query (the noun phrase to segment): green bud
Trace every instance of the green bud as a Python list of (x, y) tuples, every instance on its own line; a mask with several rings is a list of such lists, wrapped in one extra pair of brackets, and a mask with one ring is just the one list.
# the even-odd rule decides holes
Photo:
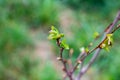
[(93, 37), (96, 38), (100, 35), (99, 34), (98, 32), (94, 32), (94, 33)]

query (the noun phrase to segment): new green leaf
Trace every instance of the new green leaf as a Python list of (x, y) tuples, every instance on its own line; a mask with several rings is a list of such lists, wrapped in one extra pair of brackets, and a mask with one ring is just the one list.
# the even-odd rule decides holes
[(67, 45), (65, 40), (62, 40), (60, 46), (61, 47), (65, 49), (69, 49), (68, 43)]
[(108, 34), (107, 33), (106, 38), (102, 43), (100, 46), (100, 48), (102, 48), (108, 51), (109, 51), (109, 46), (111, 46), (113, 42), (113, 37), (112, 39), (113, 34)]
[(53, 26), (52, 26), (50, 31), (48, 32), (50, 33), (48, 37), (48, 39), (54, 39), (54, 40), (58, 39), (65, 36), (63, 35), (65, 34), (59, 33), (59, 31)]

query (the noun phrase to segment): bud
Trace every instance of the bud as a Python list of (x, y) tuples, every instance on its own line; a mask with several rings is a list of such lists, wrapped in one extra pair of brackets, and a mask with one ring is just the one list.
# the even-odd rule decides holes
[(88, 45), (92, 46), (94, 44), (92, 42)]
[(57, 61), (58, 59), (60, 62), (61, 58), (62, 57), (57, 57)]
[(95, 39), (99, 37), (99, 33), (98, 32), (94, 32), (94, 37)]
[(100, 45), (100, 48), (105, 48), (106, 47), (106, 43), (105, 45), (104, 43)]
[(86, 53), (90, 53), (89, 52), (88, 46), (85, 50)]
[(85, 52), (85, 48), (83, 47), (79, 49), (81, 50), (80, 51), (83, 53)]
[(78, 60), (77, 63), (81, 64), (83, 62), (80, 60)]
[(80, 68), (80, 65), (79, 65), (75, 68), (78, 69)]

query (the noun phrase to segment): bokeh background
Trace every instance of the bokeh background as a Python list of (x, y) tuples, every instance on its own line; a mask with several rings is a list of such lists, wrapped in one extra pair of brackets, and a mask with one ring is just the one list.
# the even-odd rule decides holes
[[(120, 0), (0, 0), (0, 80), (62, 80), (62, 77), (64, 74), (61, 69), (62, 69), (62, 64), (56, 60), (57, 55), (58, 57), (58, 48), (55, 43), (54, 41), (49, 41), (47, 38), (49, 33), (47, 32), (49, 31), (51, 26), (53, 25), (58, 28), (61, 32), (65, 33), (65, 37), (71, 49), (73, 49), (74, 55), (73, 53), (72, 59), (74, 61), (81, 51), (79, 49), (84, 46), (85, 48), (94, 38), (94, 32), (96, 32), (103, 33), (104, 29), (112, 22), (116, 15), (116, 14), (120, 8)], [(114, 35), (114, 43), (112, 48), (110, 48), (110, 52), (105, 52), (107, 51), (103, 50), (93, 65), (83, 77), (83, 80), (120, 80), (120, 34), (120, 30), (118, 30)], [(65, 57), (68, 58), (68, 52), (70, 51), (65, 51), (64, 54)], [(88, 61), (91, 56), (90, 55), (86, 61)], [(97, 43), (96, 41), (95, 44)]]

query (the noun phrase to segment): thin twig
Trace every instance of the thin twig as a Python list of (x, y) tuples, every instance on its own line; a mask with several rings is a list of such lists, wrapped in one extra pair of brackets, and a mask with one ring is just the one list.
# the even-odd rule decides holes
[(63, 70), (66, 74), (68, 78), (69, 77), (70, 80), (74, 80), (72, 78), (72, 76), (68, 70), (67, 71), (66, 60), (63, 59), (63, 54), (64, 48), (60, 47), (60, 39), (57, 39), (57, 45), (59, 46), (60, 50), (60, 59), (58, 59), (62, 62), (63, 66)]
[[(60, 55), (59, 59), (62, 63), (64, 68), (63, 67), (63, 71), (67, 74), (65, 75), (71, 80), (75, 80), (72, 78), (73, 74), (77, 68), (79, 64), (81, 64), (81, 68), (79, 73), (77, 77), (76, 76), (76, 80), (80, 80), (81, 78), (87, 71), (93, 63), (99, 54), (102, 49), (100, 46), (102, 43), (103, 45), (103, 42), (107, 39), (106, 35), (112, 33), (113, 33), (117, 30), (118, 30), (119, 27), (120, 29), (120, 24), (115, 28), (114, 28), (117, 23), (120, 19), (120, 11), (119, 11), (115, 19), (114, 20), (104, 31), (103, 37), (101, 41), (96, 47), (91, 50), (87, 52), (85, 51), (81, 53), (78, 57), (76, 61), (77, 62), (74, 67), (73, 66), (71, 70), (71, 67), (69, 70), (67, 67), (67, 63), (66, 65), (67, 61), (63, 58), (63, 54), (64, 48), (60, 46), (61, 42), (60, 39), (57, 39), (57, 44), (60, 49)], [(83, 66), (84, 61), (88, 55), (90, 55), (94, 50), (95, 52), (88, 63), (84, 66), (84, 64)]]
[(80, 80), (83, 74), (87, 73), (86, 72), (92, 64), (97, 57), (101, 49), (99, 48), (98, 48), (91, 59), (89, 63), (90, 64), (87, 64), (84, 68), (83, 66), (79, 74), (78, 75), (77, 79), (75, 80)]
[(71, 72), (73, 74), (77, 68), (79, 64), (81, 64), (82, 63), (81, 58), (82, 57), (85, 55), (88, 55), (84, 52), (81, 52), (78, 57), (76, 61), (76, 63)]

